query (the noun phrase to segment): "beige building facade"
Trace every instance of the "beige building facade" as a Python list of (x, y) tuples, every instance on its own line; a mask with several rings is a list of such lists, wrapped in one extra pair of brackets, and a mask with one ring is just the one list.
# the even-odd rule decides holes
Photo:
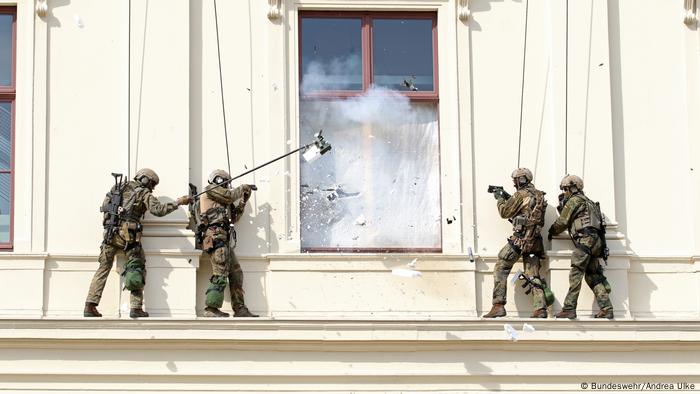
[[(0, 152), (0, 388), (8, 392), (434, 392), (611, 391), (623, 384), (646, 385), (646, 392), (665, 388), (700, 390), (700, 10), (695, 0), (117, 0), (0, 1)], [(145, 307), (151, 318), (135, 320), (128, 318), (128, 291), (122, 290), (123, 256), (115, 264), (99, 307), (103, 319), (83, 319), (83, 306), (102, 240), (99, 205), (112, 183), (111, 171), (133, 176), (138, 168), (152, 167), (162, 179), (154, 194), (169, 202), (188, 192), (188, 182), (203, 188), (212, 169), (224, 168), (237, 175), (304, 144), (321, 128), (334, 148), (312, 164), (292, 155), (238, 180), (258, 186), (238, 227), (237, 255), (244, 270), (247, 305), (260, 319), (210, 319), (201, 317), (212, 267), (195, 245), (185, 207), (162, 219), (146, 215), (143, 245), (148, 259)], [(529, 318), (532, 303), (519, 285), (508, 286), (508, 317), (490, 321), (479, 317), (491, 308), (492, 271), (511, 228), (499, 215), (487, 185), (511, 186), (510, 172), (518, 166), (528, 166), (549, 201), (546, 226), (555, 221), (559, 180), (568, 172), (584, 177), (586, 193), (604, 208), (610, 252), (606, 273), (611, 283), (615, 320), (591, 319), (597, 309), (590, 290), (583, 285), (576, 320), (555, 320), (567, 291), (572, 243), (565, 234), (548, 243), (544, 272), (556, 297), (547, 320)], [(397, 276), (395, 270), (414, 266), (421, 277)], [(321, 86), (307, 87), (316, 66)], [(318, 65), (325, 55), (335, 63)], [(223, 309), (231, 310), (228, 294)]]

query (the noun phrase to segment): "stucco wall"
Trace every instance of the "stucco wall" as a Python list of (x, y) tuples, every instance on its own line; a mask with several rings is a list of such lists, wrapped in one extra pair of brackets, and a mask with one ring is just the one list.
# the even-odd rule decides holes
[[(591, 377), (609, 374), (605, 358), (594, 355), (609, 342), (615, 346), (610, 360), (625, 367), (616, 380), (639, 375), (632, 359), (661, 381), (696, 374), (698, 340), (681, 334), (695, 329), (700, 312), (700, 129), (700, 35), (697, 24), (683, 24), (683, 1), (555, 0), (470, 0), (468, 21), (457, 18), (464, 2), (453, 0), (369, 1), (284, 0), (280, 3), (257, 1), (218, 1), (222, 73), (232, 173), (240, 173), (303, 143), (298, 137), (298, 11), (306, 9), (355, 10), (431, 10), (438, 14), (441, 217), (457, 217), (457, 222), (442, 225), (443, 254), (299, 254), (299, 164), (294, 156), (240, 180), (259, 185), (238, 227), (238, 255), (245, 273), (246, 298), (251, 309), (262, 314), (260, 330), (290, 330), (268, 319), (299, 320), (315, 330), (328, 323), (318, 319), (427, 323), (430, 319), (446, 319), (471, 326), (479, 335), (452, 337), (452, 326), (434, 338), (440, 351), (404, 339), (421, 337), (421, 330), (378, 324), (360, 348), (363, 377), (383, 356), (369, 347), (394, 341), (402, 346), (390, 361), (402, 360), (406, 349), (418, 349), (410, 367), (436, 366), (402, 386), (381, 380), (403, 374), (394, 364), (364, 386), (383, 390), (516, 388), (517, 384), (493, 387), (492, 375), (509, 376), (524, 362), (536, 361), (535, 368), (560, 368), (561, 376), (551, 390), (569, 390), (579, 369), (595, 365)], [(57, 323), (67, 335), (41, 334), (39, 321), (80, 317), (90, 278), (95, 270), (101, 234), (98, 206), (111, 181), (110, 172), (133, 174), (138, 167), (152, 166), (162, 178), (155, 193), (170, 200), (186, 193), (188, 181), (201, 187), (212, 168), (227, 168), (212, 1), (152, 0), (131, 2), (131, 20), (127, 1), (49, 0), (49, 15), (37, 18), (31, 1), (3, 2), (17, 5), (18, 12), (14, 214), (14, 252), (0, 254), (0, 317), (30, 321), (8, 320), (2, 330), (0, 373), (21, 388), (43, 389), (42, 382), (30, 382), (32, 361), (15, 368), (11, 348), (33, 348), (32, 338), (52, 342), (48, 350), (32, 350), (31, 358), (50, 373), (46, 385), (63, 380), (68, 389), (79, 387), (72, 373), (55, 369), (62, 349), (70, 349), (71, 367), (99, 358), (93, 349), (79, 350), (82, 324), (92, 324), (96, 343), (115, 334), (119, 327), (76, 319)], [(546, 321), (531, 346), (510, 363), (501, 323), (474, 320), (490, 306), (493, 266), (510, 228), (498, 215), (487, 184), (510, 184), (509, 173), (520, 164), (535, 171), (535, 182), (555, 205), (559, 180), (567, 171), (584, 175), (588, 195), (600, 202), (609, 221), (608, 236), (612, 252), (607, 273), (613, 287), (612, 300), (618, 322), (591, 322), (588, 317), (596, 309), (589, 289), (582, 290), (578, 322)], [(107, 358), (134, 360), (158, 380), (169, 374), (205, 375), (206, 354), (183, 350), (189, 338), (167, 334), (168, 330), (194, 329), (193, 341), (205, 343), (213, 326), (187, 326), (201, 311), (211, 268), (196, 249), (182, 209), (164, 219), (147, 216), (144, 244), (148, 257), (146, 308), (157, 318), (174, 319), (171, 326), (130, 322), (168, 343), (171, 360), (139, 352), (147, 337), (132, 343), (116, 343)], [(276, 390), (325, 380), (327, 390), (344, 388), (343, 374), (357, 364), (346, 347), (323, 357), (310, 351), (305, 335), (318, 347), (331, 336), (353, 336), (365, 323), (328, 333), (279, 336), (287, 347), (281, 350), (260, 331), (249, 331), (250, 337), (219, 338), (237, 343), (230, 356), (216, 358), (227, 368), (248, 368), (247, 340), (265, 342), (262, 358), (273, 359), (281, 353), (309, 361), (308, 368), (338, 360), (331, 378), (314, 375), (302, 381), (278, 376)], [(560, 236), (551, 243), (545, 270), (558, 300), (552, 311), (557, 312), (568, 287), (570, 240)], [(121, 259), (111, 274), (100, 309), (109, 318), (123, 318), (128, 293), (120, 290)], [(509, 287), (507, 323), (518, 324), (531, 312), (529, 299), (520, 288)], [(390, 271), (415, 259), (424, 277), (414, 280), (393, 276)], [(182, 370), (154, 365), (154, 361), (191, 360)], [(578, 341), (586, 330), (604, 330), (588, 339), (601, 342), (588, 348)], [(543, 376), (528, 369), (526, 381), (536, 386)], [(240, 381), (223, 379), (217, 369), (218, 389)], [(97, 372), (93, 382), (109, 381), (107, 372)], [(486, 358), (491, 362), (465, 364), (458, 360)], [(281, 10), (281, 18), (267, 18), (270, 8)], [(11, 345), (16, 335), (29, 338), (26, 343)], [(683, 322), (664, 331), (668, 318)], [(246, 387), (252, 390), (265, 384), (254, 379)], [(448, 378), (435, 371), (443, 366), (451, 371)], [(538, 347), (561, 349), (554, 356)], [(557, 216), (550, 206), (547, 225)], [(562, 351), (557, 338), (571, 346)], [(656, 368), (673, 359), (668, 369)]]

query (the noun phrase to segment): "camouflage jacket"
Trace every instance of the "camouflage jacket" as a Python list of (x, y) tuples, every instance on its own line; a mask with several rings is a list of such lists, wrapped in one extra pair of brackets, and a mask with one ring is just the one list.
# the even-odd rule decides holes
[(201, 196), (200, 205), (200, 213), (203, 223), (207, 225), (218, 224), (220, 223), (226, 225), (229, 223), (234, 223), (238, 221), (242, 215), (246, 204), (250, 196), (250, 192), (243, 186), (232, 189), (215, 185), (208, 185), (205, 189), (205, 193)]
[[(517, 192), (508, 199), (503, 198), (499, 198), (497, 204), (500, 216), (505, 219), (510, 219), (513, 223), (513, 234), (508, 240), (516, 247), (521, 248), (523, 252), (528, 252), (539, 253), (543, 251), (541, 236), (540, 232), (544, 222), (544, 215), (547, 203), (544, 199), (544, 193), (536, 189), (534, 185), (530, 184)], [(540, 203), (540, 207), (536, 209), (538, 202)]]
[[(136, 222), (140, 222), (147, 211), (156, 216), (162, 217), (178, 209), (178, 205), (174, 202), (170, 202), (164, 203), (160, 201), (152, 194), (151, 190), (145, 187), (138, 182), (134, 181), (129, 181), (123, 188), (122, 204), (123, 210), (119, 217), (122, 219)], [(103, 206), (106, 206), (110, 197), (108, 193), (103, 202)]]
[[(589, 255), (606, 258), (604, 250), (607, 250), (605, 243), (605, 237), (599, 232), (601, 225), (600, 223), (591, 223), (592, 214), (587, 207), (592, 205), (590, 200), (582, 193), (577, 193), (568, 199), (561, 210), (559, 218), (550, 226), (549, 231), (550, 236), (558, 235), (565, 230), (568, 230), (574, 244)], [(593, 231), (577, 231), (577, 221), (580, 226), (580, 222), (595, 224), (590, 227)]]
[(564, 205), (557, 220), (550, 226), (549, 233), (552, 235), (557, 235), (561, 233), (565, 230), (569, 230), (571, 236), (575, 235), (574, 223), (577, 218), (583, 215), (586, 215), (587, 197), (582, 193), (578, 193), (569, 198)]

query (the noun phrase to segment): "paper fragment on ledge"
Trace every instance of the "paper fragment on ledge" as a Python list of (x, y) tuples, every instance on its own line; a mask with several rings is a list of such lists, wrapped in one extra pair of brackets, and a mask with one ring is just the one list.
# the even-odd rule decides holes
[(505, 333), (508, 339), (514, 342), (518, 341), (518, 334), (516, 330), (509, 324), (505, 324), (503, 325)]
[(392, 270), (392, 274), (397, 276), (413, 278), (414, 277), (420, 277), (423, 275), (420, 271), (408, 269), (400, 268), (396, 268)]
[(535, 331), (535, 327), (527, 323), (524, 323), (523, 326), (522, 331), (528, 333), (536, 332)]
[(412, 261), (407, 264), (408, 267), (412, 269), (415, 268), (417, 262), (417, 258), (414, 258)]
[(366, 219), (364, 215), (362, 214), (356, 218), (355, 221), (355, 225), (364, 226), (366, 223)]

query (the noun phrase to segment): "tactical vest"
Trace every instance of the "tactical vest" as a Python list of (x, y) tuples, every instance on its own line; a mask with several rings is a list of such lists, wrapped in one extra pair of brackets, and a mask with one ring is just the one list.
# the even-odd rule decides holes
[(593, 201), (583, 194), (578, 194), (577, 197), (583, 199), (583, 209), (579, 210), (577, 217), (573, 220), (570, 231), (573, 234), (580, 234), (589, 231), (593, 231), (598, 232), (603, 230), (603, 219), (599, 204), (599, 203)]
[[(199, 212), (202, 223), (207, 227), (216, 224), (220, 224), (228, 228), (230, 221), (230, 215), (229, 208), (225, 203), (217, 201), (214, 193), (210, 193), (208, 189), (207, 192), (200, 196), (199, 203)], [(206, 188), (210, 189), (211, 187)]]
[(513, 235), (511, 238), (511, 243), (525, 253), (532, 252), (536, 253), (541, 251), (541, 229), (544, 224), (544, 220), (547, 204), (544, 198), (545, 193), (534, 188), (534, 187), (528, 188), (521, 191), (528, 194), (529, 200), (524, 206), (519, 214), (513, 218)]
[(148, 208), (145, 201), (145, 196), (149, 193), (149, 189), (143, 186), (139, 182), (131, 181), (126, 183), (123, 190), (122, 209), (120, 216), (121, 219), (131, 221), (140, 222)]

